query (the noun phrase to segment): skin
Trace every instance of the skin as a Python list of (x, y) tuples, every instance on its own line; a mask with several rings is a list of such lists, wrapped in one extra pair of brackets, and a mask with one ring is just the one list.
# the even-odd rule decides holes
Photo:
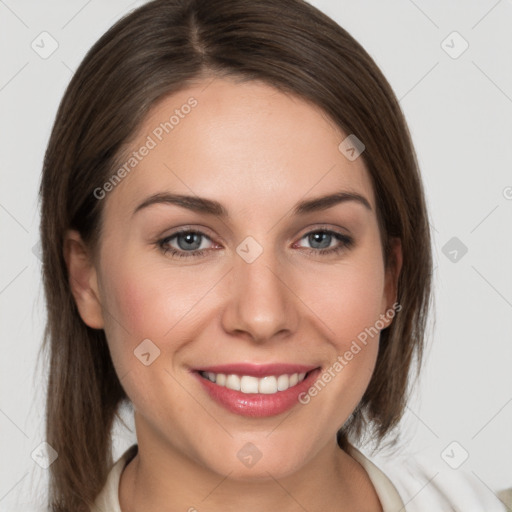
[[(248, 418), (231, 413), (212, 401), (188, 370), (194, 366), (239, 362), (310, 364), (327, 368), (348, 349), (359, 333), (376, 322), (396, 302), (396, 286), (401, 264), (400, 244), (394, 246), (395, 265), (385, 270), (371, 179), (362, 158), (350, 162), (337, 148), (346, 135), (316, 106), (256, 81), (241, 83), (219, 78), (202, 82), (163, 99), (149, 113), (130, 148), (139, 149), (154, 129), (192, 96), (199, 104), (104, 198), (104, 225), (98, 253), (93, 258), (75, 231), (69, 231), (64, 248), (74, 295), (83, 321), (91, 327), (105, 330), (116, 371), (134, 407), (139, 453), (122, 473), (119, 495), (122, 512), (176, 510), (220, 511), (383, 510), (365, 469), (337, 445), (335, 435), (357, 405), (369, 383), (377, 358), (378, 336), (371, 340), (308, 405), (296, 405), (290, 412), (267, 418)], [(155, 204), (133, 214), (133, 210), (150, 195), (165, 192), (194, 195), (219, 201), (230, 212), (228, 220), (169, 204)], [(184, 226), (202, 231), (206, 236), (200, 239), (204, 255), (180, 259), (162, 251), (156, 242)], [(365, 196), (372, 209), (352, 200), (339, 203), (326, 210), (292, 216), (296, 202), (334, 193), (347, 190)], [(248, 235), (254, 238), (264, 251), (253, 263), (247, 263), (235, 250)], [(147, 367), (133, 353), (143, 339), (150, 339), (161, 351), (159, 356)], [(320, 245), (306, 235), (325, 229), (353, 237), (354, 246), (346, 248), (334, 237)], [(261, 459), (248, 469), (236, 454), (249, 441), (261, 451)], [(186, 253), (187, 240), (175, 237), (167, 244)], [(322, 249), (342, 246), (341, 252), (322, 256)]]

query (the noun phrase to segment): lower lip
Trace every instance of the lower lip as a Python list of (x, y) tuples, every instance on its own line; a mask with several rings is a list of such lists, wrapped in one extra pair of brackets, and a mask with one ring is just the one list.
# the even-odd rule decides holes
[(298, 397), (301, 393), (306, 392), (316, 379), (321, 370), (318, 368), (309, 373), (303, 381), (296, 385), (284, 391), (279, 391), (273, 394), (249, 393), (232, 390), (224, 386), (220, 386), (201, 376), (198, 372), (193, 372), (197, 377), (211, 398), (219, 404), (231, 412), (242, 416), (251, 417), (266, 417), (278, 415), (287, 411), (299, 403)]

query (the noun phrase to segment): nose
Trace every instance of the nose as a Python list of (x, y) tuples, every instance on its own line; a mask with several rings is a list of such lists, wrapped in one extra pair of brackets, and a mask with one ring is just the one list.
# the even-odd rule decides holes
[(225, 331), (238, 336), (242, 335), (249, 340), (256, 343), (262, 343), (287, 336), (296, 331), (300, 318), (297, 304), (301, 302), (294, 293), (293, 278), (290, 270), (286, 270), (285, 265), (277, 259), (273, 250), (265, 249), (254, 261), (250, 262), (236, 254), (234, 260), (234, 268), (229, 274), (229, 283), (230, 295), (222, 314), (222, 321)]

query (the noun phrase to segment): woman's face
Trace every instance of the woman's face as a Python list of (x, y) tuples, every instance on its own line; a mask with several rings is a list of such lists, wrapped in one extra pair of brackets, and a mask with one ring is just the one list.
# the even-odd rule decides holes
[(139, 445), (159, 456), (181, 457), (224, 475), (239, 479), (288, 475), (334, 449), (336, 433), (359, 403), (374, 370), (379, 342), (374, 327), (385, 328), (392, 320), (384, 316), (394, 302), (396, 278), (385, 272), (373, 189), (362, 158), (349, 159), (338, 147), (346, 136), (314, 106), (259, 82), (238, 83), (218, 78), (178, 92), (157, 104), (146, 118), (130, 150), (137, 153), (112, 184), (95, 193), (104, 203), (104, 222), (97, 267), (91, 267), (91, 303), (79, 306), (84, 321), (93, 327), (104, 328), (117, 374), (134, 406)]

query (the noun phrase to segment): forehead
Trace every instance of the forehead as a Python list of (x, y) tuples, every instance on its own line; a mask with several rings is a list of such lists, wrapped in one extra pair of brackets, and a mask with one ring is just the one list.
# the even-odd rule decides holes
[(286, 94), (265, 83), (254, 81), (240, 83), (229, 79), (208, 79), (164, 98), (154, 105), (142, 123), (121, 165), (125, 170), (121, 181), (110, 194), (105, 209), (126, 213), (148, 196), (165, 191), (211, 198), (226, 204), (230, 211), (246, 211), (251, 205), (269, 210), (298, 200), (343, 190), (364, 194), (374, 210), (374, 198), (370, 178), (362, 158), (351, 161), (337, 147), (347, 136), (320, 108), (294, 95)]

